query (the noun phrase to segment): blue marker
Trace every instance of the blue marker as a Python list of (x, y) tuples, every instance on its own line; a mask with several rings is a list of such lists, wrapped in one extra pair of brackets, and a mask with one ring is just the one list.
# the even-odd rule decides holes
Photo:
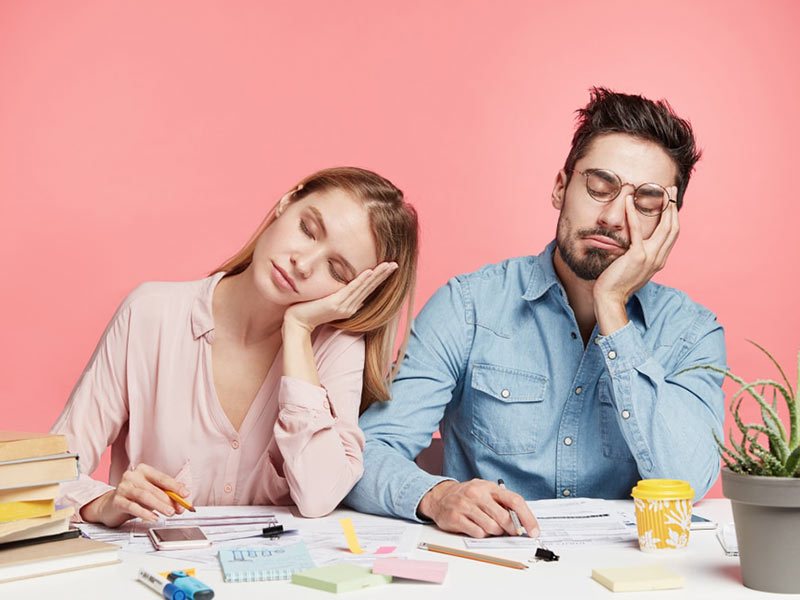
[(186, 600), (187, 596), (185, 592), (173, 583), (155, 574), (150, 573), (141, 568), (136, 578), (141, 582), (154, 591), (163, 595), (166, 600)]
[[(214, 591), (209, 587), (194, 577), (189, 575), (184, 571), (172, 571), (167, 576), (170, 582), (177, 587), (184, 593), (187, 600), (211, 600), (214, 596)], [(170, 600), (180, 600), (174, 597)]]

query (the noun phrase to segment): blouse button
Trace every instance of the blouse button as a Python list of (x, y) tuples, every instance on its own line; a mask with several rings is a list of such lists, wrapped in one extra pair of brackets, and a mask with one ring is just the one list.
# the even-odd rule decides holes
[(231, 493), (232, 491), (232, 487), (230, 484), (226, 484), (224, 487), (224, 492), (227, 493)]
[(626, 409), (621, 412), (621, 415), (623, 419), (628, 419), (630, 416), (630, 412)]
[(573, 442), (572, 438), (570, 437), (566, 437), (564, 440), (564, 444), (567, 446), (571, 446)]
[(510, 395), (510, 393), (508, 389), (503, 389), (501, 392), (501, 396), (504, 398), (508, 398)]
[(571, 490), (569, 489), (565, 489), (562, 491), (562, 495), (565, 496), (570, 496), (571, 494)]
[(238, 449), (239, 447), (239, 443), (237, 440), (233, 440), (231, 444), (232, 448), (234, 449)]
[(608, 352), (608, 358), (612, 360), (616, 358), (617, 354), (615, 351), (612, 350)]

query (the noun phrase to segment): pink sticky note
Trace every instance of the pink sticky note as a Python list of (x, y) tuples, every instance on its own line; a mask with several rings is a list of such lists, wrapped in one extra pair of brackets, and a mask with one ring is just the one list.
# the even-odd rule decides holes
[(443, 583), (447, 572), (448, 563), (436, 561), (418, 560), (413, 560), (397, 558), (379, 558), (374, 561), (372, 572), (376, 574), (390, 575), (396, 577), (434, 583)]
[(391, 546), (380, 546), (375, 552), (375, 554), (389, 554), (393, 552), (396, 548), (397, 547)]

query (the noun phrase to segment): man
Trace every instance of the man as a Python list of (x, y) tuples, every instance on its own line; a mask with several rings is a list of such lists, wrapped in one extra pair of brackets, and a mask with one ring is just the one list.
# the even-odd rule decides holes
[[(714, 315), (681, 292), (649, 281), (664, 265), (679, 233), (678, 214), (692, 169), (699, 157), (689, 123), (677, 117), (667, 103), (593, 88), (589, 105), (579, 112), (579, 123), (564, 168), (558, 172), (552, 194), (552, 205), (560, 211), (556, 239), (538, 256), (515, 258), (452, 279), (431, 298), (416, 319), (404, 362), (392, 388), (393, 401), (374, 405), (359, 420), (366, 437), (363, 477), (345, 501), (360, 511), (435, 522), (443, 529), (479, 537), (515, 532), (507, 509), (515, 509), (528, 535), (538, 535), (538, 524), (523, 499), (581, 496), (627, 499), (638, 478), (688, 479), (699, 499), (708, 491), (720, 471), (713, 431), (721, 436), (723, 417), (721, 377), (707, 370), (685, 370), (701, 364), (726, 365), (723, 332)], [(444, 477), (427, 474), (412, 462), (439, 426), (444, 444)], [(494, 483), (502, 476), (509, 490)]]

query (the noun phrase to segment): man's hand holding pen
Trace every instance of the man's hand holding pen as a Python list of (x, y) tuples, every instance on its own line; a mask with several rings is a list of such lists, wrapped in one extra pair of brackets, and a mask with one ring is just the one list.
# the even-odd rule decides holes
[(530, 537), (537, 537), (539, 533), (538, 523), (522, 496), (504, 488), (496, 483), (479, 479), (474, 479), (467, 482), (445, 481), (438, 484), (425, 494), (419, 504), (418, 511), (422, 517), (432, 519), (442, 530), (466, 534), (476, 538), (505, 535), (519, 535), (508, 511), (513, 510), (519, 518), (520, 524)]

